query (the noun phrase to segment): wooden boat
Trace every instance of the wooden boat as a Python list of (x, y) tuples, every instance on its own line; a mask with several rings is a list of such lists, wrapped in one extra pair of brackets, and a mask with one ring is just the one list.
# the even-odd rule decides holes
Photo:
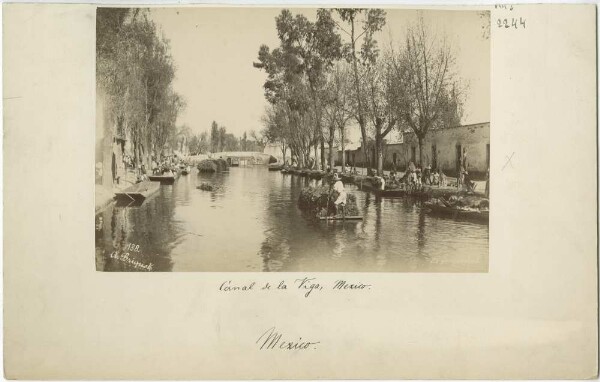
[(462, 219), (476, 220), (482, 222), (489, 222), (489, 210), (466, 209), (455, 207), (445, 206), (438, 204), (426, 202), (424, 204), (427, 210), (432, 213), (440, 215), (444, 215)]
[(148, 178), (152, 181), (160, 182), (160, 184), (173, 184), (176, 178), (176, 175), (170, 174), (172, 175), (150, 175)]
[(154, 181), (144, 181), (133, 185), (122, 191), (115, 193), (115, 199), (122, 201), (144, 201), (148, 197), (159, 189), (161, 183)]
[(283, 166), (281, 165), (269, 165), (268, 168), (269, 171), (279, 171), (283, 169)]
[(188, 166), (182, 169), (181, 170), (181, 174), (184, 175), (188, 175), (191, 171), (191, 170), (190, 166)]
[(319, 217), (320, 220), (335, 220), (361, 220), (364, 218), (361, 216), (356, 215), (358, 216), (331, 216)]
[(290, 170), (287, 168), (282, 168), (281, 171), (282, 174), (286, 174), (290, 173)]
[(403, 189), (392, 189), (382, 190), (374, 186), (369, 182), (361, 184), (361, 190), (370, 192), (378, 196), (385, 197), (399, 197), (413, 194), (409, 190)]

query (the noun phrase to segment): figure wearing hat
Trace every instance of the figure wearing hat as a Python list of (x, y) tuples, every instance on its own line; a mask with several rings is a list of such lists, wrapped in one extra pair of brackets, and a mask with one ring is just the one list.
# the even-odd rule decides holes
[(339, 206), (345, 206), (347, 196), (344, 187), (343, 182), (342, 182), (338, 173), (334, 173), (333, 180), (334, 181), (333, 190), (338, 193), (338, 197), (334, 203), (336, 215), (337, 215), (339, 210)]

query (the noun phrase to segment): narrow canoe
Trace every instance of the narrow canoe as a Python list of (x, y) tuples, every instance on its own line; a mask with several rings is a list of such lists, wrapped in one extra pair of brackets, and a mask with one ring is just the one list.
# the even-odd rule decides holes
[(368, 183), (363, 183), (361, 189), (364, 191), (368, 191), (373, 193), (378, 196), (385, 197), (398, 197), (412, 194), (408, 190), (402, 189), (395, 189), (381, 190), (373, 186)]
[(361, 216), (329, 216), (325, 217), (319, 217), (320, 220), (361, 220), (364, 218)]
[(127, 200), (134, 201), (142, 201), (158, 190), (160, 186), (160, 182), (150, 181), (144, 181), (139, 183), (135, 184), (128, 188), (119, 192), (115, 193), (115, 199), (125, 201)]
[(436, 204), (429, 203), (425, 203), (425, 206), (429, 212), (440, 215), (452, 216), (457, 218), (475, 220), (480, 221), (489, 222), (489, 210), (469, 210), (452, 207), (443, 206)]
[(173, 184), (175, 180), (175, 175), (150, 175), (148, 178), (152, 181), (160, 182), (162, 184)]

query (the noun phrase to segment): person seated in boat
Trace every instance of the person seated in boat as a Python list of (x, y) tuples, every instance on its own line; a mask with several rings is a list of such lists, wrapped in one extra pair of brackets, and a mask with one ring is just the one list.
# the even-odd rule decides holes
[(340, 207), (344, 207), (346, 203), (347, 196), (344, 187), (343, 183), (338, 173), (334, 173), (333, 178), (334, 185), (333, 186), (333, 190), (338, 194), (337, 198), (334, 203), (335, 214), (337, 215), (339, 213)]
[(385, 190), (386, 180), (385, 175), (383, 176), (375, 175), (373, 184), (377, 189), (382, 191)]
[(399, 181), (397, 177), (397, 174), (393, 169), (390, 173), (389, 177), (387, 182), (389, 187), (398, 187), (399, 185)]
[(421, 185), (422, 177), (422, 172), (420, 164), (419, 166), (418, 164), (415, 172), (416, 174), (416, 184), (420, 186)]
[(420, 179), (415, 166), (415, 170), (411, 170), (409, 173), (409, 177), (408, 186), (409, 190), (417, 189), (420, 182)]
[(379, 188), (381, 191), (385, 190), (386, 183), (386, 179), (383, 177), (378, 177), (379, 179)]
[(374, 188), (379, 189), (380, 189), (381, 185), (381, 178), (377, 175), (375, 175), (371, 181), (371, 184)]
[(401, 177), (399, 177), (399, 183), (402, 188), (403, 186), (403, 188), (408, 186), (410, 181), (410, 174), (408, 170), (407, 168)]
[(437, 170), (435, 170), (432, 172), (431, 179), (432, 179), (431, 184), (434, 185), (438, 185), (439, 187), (440, 178), (439, 174)]
[(422, 178), (422, 183), (426, 185), (431, 184), (431, 165), (427, 165), (424, 169), (423, 171)]

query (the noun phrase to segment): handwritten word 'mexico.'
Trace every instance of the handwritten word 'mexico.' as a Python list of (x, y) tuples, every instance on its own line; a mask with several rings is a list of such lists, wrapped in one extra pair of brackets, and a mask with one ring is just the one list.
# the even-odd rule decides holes
[(291, 341), (282, 339), (283, 335), (277, 332), (275, 327), (272, 327), (260, 335), (256, 342), (259, 346), (259, 350), (269, 350), (273, 349), (282, 350), (299, 350), (316, 349), (316, 346), (321, 342), (319, 341), (310, 342), (312, 341), (302, 340), (302, 337), (295, 341)]

